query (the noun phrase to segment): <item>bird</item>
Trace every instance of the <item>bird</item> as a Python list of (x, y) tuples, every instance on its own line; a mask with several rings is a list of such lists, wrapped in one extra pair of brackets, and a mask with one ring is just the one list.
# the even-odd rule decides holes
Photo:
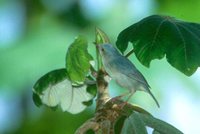
[(150, 87), (146, 80), (142, 74), (135, 66), (131, 61), (124, 56), (120, 54), (120, 53), (112, 44), (106, 43), (108, 44), (101, 44), (97, 45), (98, 50), (101, 57), (102, 63), (105, 70), (110, 77), (121, 87), (129, 90), (130, 95), (128, 98), (128, 99), (137, 91), (144, 91), (150, 94), (150, 95), (153, 99), (158, 107), (160, 107), (159, 103), (158, 102), (150, 90)]

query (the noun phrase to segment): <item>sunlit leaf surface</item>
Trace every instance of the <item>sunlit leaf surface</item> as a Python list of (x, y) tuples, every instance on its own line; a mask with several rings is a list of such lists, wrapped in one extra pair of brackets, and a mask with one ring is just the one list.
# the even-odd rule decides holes
[(116, 43), (118, 48), (122, 53), (126, 50), (128, 46), (128, 42), (132, 42), (135, 54), (139, 61), (144, 65), (148, 67), (150, 66), (150, 62), (154, 59), (162, 59), (165, 55), (168, 62), (174, 67), (183, 73), (189, 76), (193, 74), (197, 69), (200, 65), (200, 24), (181, 21), (175, 19), (171, 17), (165, 16), (154, 15), (143, 19), (137, 23), (129, 27), (122, 31), (119, 35)]
[(144, 114), (136, 112), (133, 111), (125, 120), (123, 126), (122, 130), (122, 134), (147, 134), (147, 132), (146, 127), (150, 127), (150, 128), (154, 129), (154, 133), (159, 134), (157, 133), (166, 134), (184, 134), (181, 131), (169, 124), (152, 116), (153, 115)]
[(182, 132), (173, 126), (167, 123), (152, 116), (147, 115), (139, 113), (137, 114), (139, 114), (141, 119), (142, 119), (146, 126), (150, 127), (154, 129), (154, 133), (156, 130), (156, 134), (158, 132), (162, 134), (183, 134)]
[(90, 67), (90, 60), (91, 62), (93, 58), (92, 57), (88, 52), (87, 49), (87, 41), (84, 37), (80, 36), (75, 39), (75, 40), (70, 46), (68, 49), (68, 51), (66, 57), (66, 68), (69, 75), (70, 80), (74, 82), (82, 82), (86, 79), (85, 78), (89, 71)]
[(74, 114), (78, 113), (84, 110), (87, 106), (83, 104), (83, 102), (88, 101), (94, 97), (89, 93), (86, 91), (87, 87), (86, 85), (76, 86), (77, 87), (73, 86), (72, 85), (71, 81), (69, 81), (67, 76), (66, 69), (58, 69), (60, 70), (55, 70), (51, 72), (48, 73), (38, 80), (34, 86), (33, 93), (34, 91), (33, 97), (35, 98), (34, 101), (37, 106), (41, 105), (39, 104), (44, 104), (50, 107), (55, 107), (60, 106), (63, 111), (66, 111), (71, 113)]
[(134, 112), (125, 120), (124, 125), (122, 129), (122, 134), (147, 134), (147, 131), (145, 127), (145, 123), (143, 121), (140, 116), (140, 114)]

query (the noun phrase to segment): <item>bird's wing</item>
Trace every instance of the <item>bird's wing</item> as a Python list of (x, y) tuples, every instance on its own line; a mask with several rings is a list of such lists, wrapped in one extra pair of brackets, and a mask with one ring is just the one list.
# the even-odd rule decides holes
[(133, 63), (126, 58), (122, 56), (118, 58), (117, 59), (116, 57), (117, 61), (112, 61), (115, 63), (115, 67), (113, 67), (117, 70), (115, 71), (120, 70), (120, 74), (121, 73), (129, 77), (129, 78), (134, 80), (142, 84), (146, 90), (152, 97), (156, 103), (158, 107), (160, 107), (158, 102), (152, 93), (151, 93), (149, 84), (147, 82), (143, 75), (137, 70)]
[(142, 84), (148, 88), (150, 88), (150, 87), (143, 75), (137, 70), (133, 63), (126, 58), (122, 56), (116, 59), (119, 60), (114, 62), (118, 64), (115, 66), (117, 69), (118, 70), (120, 69), (123, 74), (129, 77), (129, 78), (134, 80), (137, 81)]

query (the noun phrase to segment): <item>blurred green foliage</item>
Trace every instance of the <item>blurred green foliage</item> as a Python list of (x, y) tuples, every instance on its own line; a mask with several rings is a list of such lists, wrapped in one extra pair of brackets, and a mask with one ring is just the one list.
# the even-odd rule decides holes
[(29, 117), (24, 117), (22, 121), (21, 128), (15, 131), (10, 133), (19, 134), (73, 134), (78, 127), (86, 120), (91, 117), (91, 115), (89, 111), (86, 111), (80, 114), (74, 115), (65, 112), (64, 114), (62, 111), (54, 111), (47, 109), (45, 109), (41, 115), (40, 114), (39, 119), (32, 119), (31, 121)]
[[(76, 129), (79, 126), (92, 115), (93, 111), (91, 110), (87, 110), (77, 115), (73, 115), (59, 111), (54, 112), (45, 109), (41, 110), (35, 107), (32, 101), (31, 93), (31, 89), (36, 80), (49, 71), (59, 68), (66, 67), (64, 62), (67, 49), (77, 35), (83, 34), (87, 36), (90, 42), (94, 41), (94, 27), (97, 26), (104, 30), (109, 35), (112, 43), (115, 40), (119, 32), (125, 28), (131, 25), (136, 21), (152, 14), (161, 14), (173, 16), (185, 20), (195, 22), (200, 22), (200, 16), (199, 12), (200, 4), (200, 0), (151, 0), (149, 9), (143, 8), (147, 5), (144, 3), (140, 3), (134, 7), (131, 7), (130, 1), (110, 1), (113, 6), (109, 6), (106, 2), (105, 6), (110, 9), (100, 17), (102, 18), (96, 17), (88, 17), (85, 10), (81, 4), (84, 0), (67, 0), (65, 4), (61, 4), (65, 8), (59, 8), (59, 6), (55, 9), (50, 7), (47, 3), (52, 3), (52, 0), (22, 0), (10, 1), (4, 0), (0, 2), (0, 10), (4, 8), (10, 9), (6, 6), (10, 3), (17, 4), (21, 4), (24, 9), (25, 14), (23, 24), (25, 28), (19, 30), (23, 30), (23, 34), (18, 40), (6, 45), (0, 43), (0, 94), (5, 91), (11, 96), (19, 96), (20, 100), (19, 102), (21, 107), (12, 113), (7, 120), (11, 120), (12, 124), (12, 116), (18, 116), (17, 111), (21, 111), (22, 118), (17, 122), (18, 127), (14, 129), (11, 127), (7, 130), (5, 130), (5, 134), (45, 134), (72, 134)], [(189, 89), (186, 93), (195, 95), (195, 101), (199, 98), (200, 91), (197, 82), (193, 81), (188, 78), (183, 78), (183, 75), (178, 73), (173, 69), (158, 71), (162, 68), (166, 68), (169, 66), (164, 62), (153, 62), (152, 67), (148, 71), (148, 75), (146, 70), (135, 58), (134, 60), (151, 82), (153, 86), (158, 89), (161, 88), (157, 82), (154, 82), (155, 77), (165, 78), (170, 77), (179, 79), (179, 82), (185, 83), (182, 85)], [(105, 11), (97, 7), (102, 7), (97, 1), (90, 6), (95, 8), (100, 11)], [(6, 24), (14, 23), (18, 20), (17, 16), (12, 18)], [(0, 28), (4, 28), (2, 33), (4, 34), (9, 31), (9, 27), (4, 27), (0, 25)], [(159, 90), (158, 93), (162, 98), (166, 92), (163, 90)], [(55, 6), (64, 1), (59, 0), (57, 1), (53, 1), (53, 5)], [(145, 96), (141, 96), (140, 100), (146, 100)], [(11, 13), (15, 16), (15, 11)], [(90, 51), (94, 53), (93, 48)], [(90, 13), (94, 11), (86, 11)], [(38, 116), (34, 115), (38, 112)], [(0, 129), (0, 133), (4, 131)], [(137, 18), (134, 16), (141, 16)], [(137, 0), (133, 0), (134, 3)], [(2, 10), (0, 13), (4, 13)], [(155, 65), (159, 63), (159, 66)]]

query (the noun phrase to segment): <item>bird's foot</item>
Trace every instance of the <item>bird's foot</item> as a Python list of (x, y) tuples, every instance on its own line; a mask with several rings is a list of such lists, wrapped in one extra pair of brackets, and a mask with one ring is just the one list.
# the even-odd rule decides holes
[(121, 96), (117, 96), (111, 99), (110, 101), (113, 103), (117, 101), (118, 100), (122, 100), (120, 99), (124, 96), (119, 95)]
[(124, 102), (122, 102), (122, 103), (118, 105), (119, 109), (123, 109), (124, 107), (125, 106), (129, 103), (126, 101)]

